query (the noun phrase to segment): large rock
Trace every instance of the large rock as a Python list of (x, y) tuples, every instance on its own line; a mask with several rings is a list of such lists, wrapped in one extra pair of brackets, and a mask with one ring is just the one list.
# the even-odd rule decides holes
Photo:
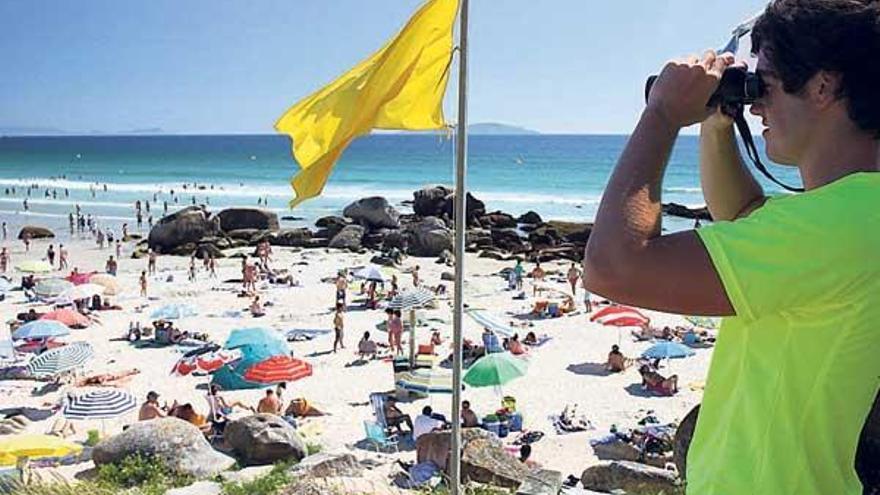
[(18, 235), (18, 239), (22, 240), (27, 233), (30, 239), (55, 238), (55, 234), (49, 229), (44, 227), (27, 225), (22, 227)]
[(447, 196), (451, 195), (453, 191), (446, 186), (439, 186), (426, 187), (420, 190), (414, 192), (413, 210), (416, 215), (424, 217), (433, 216), (439, 217), (443, 214)]
[(218, 222), (212, 221), (204, 208), (199, 206), (190, 206), (164, 217), (151, 229), (148, 239), (149, 247), (161, 254), (171, 253), (176, 247), (188, 244), (194, 244), (202, 238), (217, 235), (219, 228)]
[(712, 219), (707, 207), (692, 208), (676, 203), (666, 203), (662, 205), (662, 212), (667, 215), (690, 219), (698, 219), (707, 221), (711, 221)]
[(199, 478), (211, 477), (235, 465), (235, 460), (214, 450), (199, 430), (190, 423), (176, 418), (161, 418), (152, 420), (137, 422), (121, 433), (99, 442), (93, 449), (92, 458), (97, 466), (118, 462), (131, 455), (151, 456), (159, 459), (176, 472)]
[(541, 225), (530, 232), (530, 236), (535, 235), (546, 235), (555, 240), (582, 243), (586, 242), (592, 229), (592, 224), (588, 223), (568, 222), (551, 220)]
[(446, 225), (443, 221), (436, 217), (426, 217), (420, 221), (407, 226), (408, 231), (411, 235), (411, 241), (409, 245), (409, 254), (416, 256), (427, 257), (434, 257), (438, 256), (445, 250), (453, 250), (453, 232)]
[(481, 216), (479, 220), (480, 225), (485, 228), (517, 228), (517, 220), (511, 215), (498, 211)]
[[(878, 393), (868, 417), (862, 429), (855, 457), (855, 469), (863, 485), (865, 494), (872, 495), (880, 494), (880, 393)], [(686, 479), (687, 455), (696, 425), (700, 407), (698, 404), (691, 410), (679, 424), (675, 435), (673, 453), (673, 459), (682, 478)]]
[(338, 233), (330, 240), (329, 247), (334, 248), (356, 250), (360, 249), (365, 232), (365, 228), (359, 225), (348, 225)]
[(343, 215), (362, 225), (366, 226), (373, 229), (378, 228), (398, 228), (400, 225), (399, 220), (400, 214), (384, 197), (375, 196), (360, 199), (346, 206), (343, 211)]
[(271, 464), (277, 461), (293, 459), (299, 461), (306, 457), (307, 451), (304, 443), (297, 433), (295, 429), (279, 416), (268, 414), (257, 414), (230, 422), (225, 429), (225, 439), (242, 462), (249, 465)]
[(348, 453), (320, 453), (308, 457), (290, 469), (290, 474), (299, 477), (324, 478), (347, 477), (358, 477), (363, 474), (364, 469), (353, 455)]
[(493, 245), (499, 249), (513, 253), (519, 253), (528, 250), (528, 246), (520, 236), (515, 229), (492, 229), (491, 234)]
[[(478, 225), (478, 218), (486, 214), (485, 203), (476, 198), (469, 192), (466, 194), (466, 219), (467, 225)], [(449, 194), (446, 198), (443, 211), (444, 215), (450, 219), (454, 219), (454, 194)]]
[(539, 214), (531, 210), (517, 218), (518, 223), (525, 224), (532, 224), (536, 225), (542, 223), (542, 219)]
[(256, 208), (229, 208), (223, 210), (216, 214), (219, 219), (220, 227), (223, 231), (227, 231), (243, 229), (252, 229), (276, 231), (279, 230), (279, 223), (277, 214), (273, 212)]
[(291, 229), (283, 229), (269, 240), (270, 244), (279, 246), (294, 247), (303, 247), (307, 245), (312, 237), (312, 234), (310, 230), (306, 228), (295, 228)]
[(589, 467), (582, 473), (581, 482), (585, 489), (603, 492), (611, 492), (615, 490), (622, 490), (628, 493), (672, 493), (678, 489), (677, 477), (673, 472), (639, 463), (627, 461), (611, 461), (602, 463)]
[(484, 430), (475, 428), (467, 428), (462, 431), (463, 447), (461, 461), (461, 473), (463, 479), (507, 488), (516, 488), (524, 481), (529, 473), (527, 466), (506, 452), (500, 440), (493, 434)]

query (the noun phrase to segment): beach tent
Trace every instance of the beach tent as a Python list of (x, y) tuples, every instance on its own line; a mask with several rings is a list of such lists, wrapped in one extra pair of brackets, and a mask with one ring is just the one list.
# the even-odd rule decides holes
[(212, 383), (219, 385), (223, 390), (234, 390), (266, 387), (267, 384), (247, 380), (244, 376), (249, 368), (274, 356), (289, 356), (289, 347), (282, 333), (273, 330), (264, 328), (245, 328), (233, 330), (224, 345), (224, 349), (235, 349), (241, 351), (241, 357), (234, 365), (222, 367), (213, 374)]
[(15, 466), (20, 457), (26, 457), (30, 459), (35, 459), (61, 457), (80, 453), (83, 447), (78, 444), (56, 436), (34, 434), (0, 435), (0, 466)]
[(41, 316), (39, 320), (50, 320), (59, 322), (71, 328), (78, 327), (86, 327), (91, 324), (91, 320), (87, 317), (77, 311), (67, 308), (63, 308), (52, 311)]
[(32, 339), (56, 337), (69, 335), (70, 329), (65, 325), (53, 320), (38, 320), (23, 324), (12, 333), (12, 339)]
[(54, 270), (53, 269), (52, 265), (45, 261), (39, 260), (28, 260), (18, 264), (16, 267), (17, 271), (28, 273), (48, 273)]

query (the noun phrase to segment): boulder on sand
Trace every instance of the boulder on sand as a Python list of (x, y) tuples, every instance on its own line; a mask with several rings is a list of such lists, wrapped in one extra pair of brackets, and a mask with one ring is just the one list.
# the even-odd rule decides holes
[(400, 213), (392, 206), (388, 202), (384, 197), (375, 196), (360, 199), (346, 206), (343, 211), (343, 215), (355, 221), (355, 222), (373, 229), (380, 228), (398, 228), (400, 225), (399, 221)]
[(269, 464), (282, 460), (291, 460), (300, 461), (308, 454), (304, 443), (293, 427), (280, 417), (272, 414), (256, 414), (229, 422), (225, 430), (224, 437), (241, 461), (249, 465)]
[(159, 418), (135, 423), (121, 433), (101, 441), (93, 449), (92, 458), (96, 465), (100, 465), (119, 462), (132, 455), (138, 455), (157, 458), (164, 462), (169, 468), (178, 473), (200, 478), (215, 476), (222, 471), (230, 468), (235, 464), (235, 460), (214, 450), (205, 438), (201, 431), (190, 423), (176, 418)]
[(420, 221), (408, 225), (407, 229), (410, 234), (411, 241), (408, 247), (410, 254), (415, 256), (430, 257), (434, 257), (438, 256), (445, 250), (453, 251), (453, 232), (446, 225), (443, 221), (435, 217), (426, 217)]
[(453, 190), (444, 186), (438, 185), (423, 188), (414, 192), (413, 210), (416, 215), (424, 217), (433, 216), (440, 216), (443, 214), (447, 196), (451, 195)]
[(678, 487), (678, 481), (674, 472), (640, 463), (627, 461), (612, 461), (601, 463), (588, 468), (582, 473), (581, 482), (585, 489), (610, 493), (616, 490), (622, 490), (627, 493), (673, 493)]
[(150, 231), (148, 238), (149, 247), (161, 254), (171, 253), (176, 247), (186, 244), (194, 244), (202, 238), (216, 235), (220, 225), (210, 219), (206, 210), (199, 206), (189, 206), (162, 218)]
[(348, 225), (338, 233), (330, 240), (329, 247), (334, 248), (355, 250), (360, 249), (365, 232), (365, 228), (359, 225)]
[(243, 229), (252, 229), (276, 231), (280, 228), (277, 214), (273, 212), (256, 208), (226, 208), (215, 215), (219, 218), (220, 228), (224, 231), (229, 231)]
[(49, 229), (44, 227), (38, 226), (27, 225), (22, 227), (18, 235), (18, 240), (23, 240), (26, 234), (31, 239), (54, 238), (55, 234)]

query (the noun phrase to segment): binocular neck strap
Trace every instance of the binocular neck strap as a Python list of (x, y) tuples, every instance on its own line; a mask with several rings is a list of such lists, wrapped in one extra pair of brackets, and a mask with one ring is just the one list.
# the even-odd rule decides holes
[(744, 110), (741, 106), (737, 112), (735, 118), (735, 123), (745, 145), (746, 151), (749, 157), (760, 172), (771, 181), (789, 191), (796, 192), (804, 192), (804, 189), (800, 187), (793, 187), (783, 183), (770, 174), (765, 165), (761, 162), (757, 148), (755, 144), (746, 120), (744, 116)]

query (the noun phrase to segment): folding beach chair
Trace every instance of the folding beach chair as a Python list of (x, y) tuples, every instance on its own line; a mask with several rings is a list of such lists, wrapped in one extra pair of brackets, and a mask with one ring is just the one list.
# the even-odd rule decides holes
[(389, 428), (384, 412), (384, 406), (387, 399), (386, 395), (383, 393), (370, 393), (370, 402), (373, 409), (373, 413), (377, 424), (387, 431)]
[(364, 426), (367, 439), (376, 449), (377, 453), (392, 448), (395, 452), (399, 452), (397, 435), (387, 433), (381, 425), (375, 422), (369, 421), (364, 421)]

